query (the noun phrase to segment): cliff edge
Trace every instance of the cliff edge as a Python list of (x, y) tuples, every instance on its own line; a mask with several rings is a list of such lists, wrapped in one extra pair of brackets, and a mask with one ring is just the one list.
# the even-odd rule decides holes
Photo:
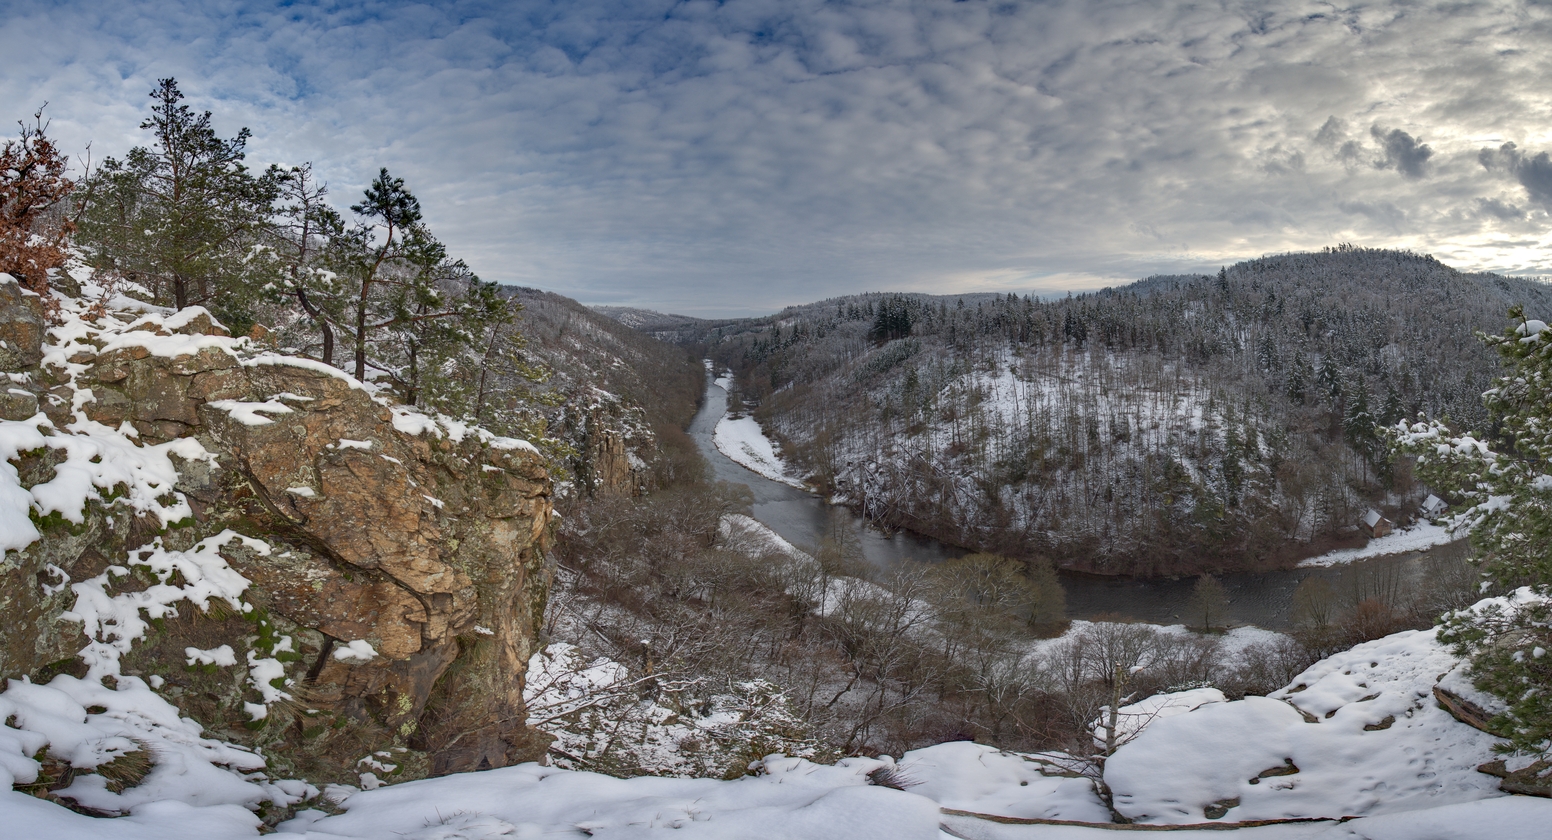
[(201, 308), (172, 312), (122, 298), (100, 303), (62, 299), (56, 325), (48, 326), (41, 300), (0, 273), (0, 612), (0, 676), (42, 683), (63, 674), (113, 684), (137, 676), (218, 738), (256, 748), (274, 774), (355, 783), (365, 768), (400, 779), (538, 760), (547, 740), (528, 729), (522, 691), (525, 666), (535, 649), (549, 581), (544, 559), (552, 513), (550, 480), (538, 451), (526, 443), (394, 404), (331, 366), (273, 352), (257, 337), (233, 337)]

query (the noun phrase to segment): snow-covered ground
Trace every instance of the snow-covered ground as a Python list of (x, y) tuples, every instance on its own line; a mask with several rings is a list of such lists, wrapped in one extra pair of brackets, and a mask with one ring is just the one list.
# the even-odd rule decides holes
[[(125, 816), (95, 819), (0, 785), (0, 834), (7, 838), (162, 840), (259, 837), (258, 806), (303, 808), (279, 828), (274, 838), (460, 840), (560, 837), (642, 838), (659, 834), (711, 838), (1012, 838), (1094, 840), (1113, 837), (1109, 824), (1110, 810), (1081, 770), (1084, 760), (1058, 754), (1018, 754), (966, 742), (935, 745), (899, 757), (855, 758), (828, 765), (777, 755), (755, 763), (756, 774), (729, 781), (704, 778), (617, 778), (532, 764), (362, 790), (267, 777), (262, 755), (203, 737), (200, 728), (136, 677), (119, 677), (115, 688), (62, 675), (46, 686), (14, 681), (0, 698), (0, 782), (33, 783), (44, 756), (71, 761), (78, 770), (69, 794), (83, 805)], [(1275, 695), (1228, 702), (1216, 690), (1201, 689), (1140, 701), (1121, 710), (1124, 736), (1130, 737), (1103, 769), (1119, 813), (1138, 822), (1179, 825), (1289, 819), (1317, 821), (1237, 829), (1246, 840), (1451, 840), (1543, 837), (1552, 820), (1552, 801), (1504, 796), (1475, 766), (1491, 759), (1494, 739), (1451, 718), (1430, 697), (1436, 680), (1459, 677), (1460, 663), (1427, 631), (1408, 631), (1356, 647), (1315, 664)], [(554, 668), (539, 662), (529, 691), (541, 719), (589, 702), (589, 683), (615, 689), (630, 679), (612, 662), (583, 663), (561, 679), (543, 680)], [(94, 770), (137, 750), (152, 755), (154, 767), (143, 782), (115, 793)], [(752, 519), (729, 517), (727, 534), (794, 552)], [(656, 721), (665, 729), (722, 725), (706, 721)], [(1245, 632), (1227, 647), (1258, 642), (1267, 631)], [(1223, 838), (1221, 831), (1187, 830), (1180, 837)]]
[(772, 441), (767, 438), (753, 417), (746, 415), (736, 419), (724, 416), (718, 423), (714, 432), (714, 443), (718, 450), (737, 463), (752, 471), (769, 479), (800, 488), (806, 487), (802, 481), (788, 474), (787, 470)]
[[(12, 724), (0, 729), (0, 766), (25, 783), (34, 753), (111, 758), (133, 741), (151, 749), (158, 765), (145, 783), (116, 795), (104, 790), (100, 775), (78, 775), (74, 790), (94, 796), (93, 805), (125, 809), (128, 817), (91, 818), (19, 792), (0, 792), (0, 825), (6, 838), (153, 840), (253, 838), (260, 822), (248, 809), (262, 802), (326, 801), (336, 814), (305, 808), (270, 837), (316, 840), (407, 838), (411, 840), (500, 840), (555, 837), (845, 838), (1009, 838), (1102, 840), (1114, 830), (1071, 822), (1109, 824), (1110, 812), (1087, 778), (1063, 773), (1060, 756), (1015, 754), (968, 742), (941, 744), (890, 758), (851, 758), (828, 766), (776, 755), (755, 763), (757, 774), (733, 780), (610, 777), (531, 764), (361, 790), (335, 786), (321, 793), (301, 782), (263, 780), (256, 770), (261, 757), (198, 737), (197, 728), (133, 677), (120, 680), (117, 691), (60, 676), (49, 688), (16, 682), (0, 698), (0, 710)], [(1104, 773), (1119, 812), (1140, 822), (1167, 824), (1229, 823), (1257, 819), (1318, 819), (1322, 821), (1239, 829), (1245, 840), (1443, 840), (1539, 838), (1552, 822), (1552, 800), (1504, 796), (1473, 765), (1489, 758), (1492, 738), (1454, 721), (1427, 696), (1437, 673), (1458, 666), (1429, 632), (1410, 631), (1360, 646), (1317, 664), (1275, 697), (1216, 702), (1154, 719), (1112, 758)], [(1174, 836), (1224, 838), (1222, 831), (1186, 831)], [(1215, 805), (1225, 810), (1215, 822), (1203, 813)], [(902, 790), (871, 784), (886, 776)], [(1068, 821), (1062, 825), (1008, 821)]]
[(1346, 564), (1362, 559), (1424, 550), (1448, 543), (1463, 536), (1446, 527), (1426, 522), (1420, 522), (1409, 528), (1395, 531), (1382, 537), (1372, 539), (1363, 547), (1338, 550), (1304, 560), (1299, 565), (1303, 567), (1324, 567)]
[(1137, 821), (1177, 824), (1203, 822), (1214, 803), (1229, 804), (1221, 819), (1245, 820), (1385, 814), (1467, 802), (1500, 795), (1495, 780), (1475, 770), (1491, 758), (1495, 738), (1456, 721), (1433, 700), (1432, 685), (1460, 664), (1429, 631), (1403, 632), (1353, 648), (1315, 664), (1272, 697), (1248, 697), (1241, 701), (1203, 705), (1189, 713), (1159, 718), (1113, 756), (1104, 770), (1119, 812)]

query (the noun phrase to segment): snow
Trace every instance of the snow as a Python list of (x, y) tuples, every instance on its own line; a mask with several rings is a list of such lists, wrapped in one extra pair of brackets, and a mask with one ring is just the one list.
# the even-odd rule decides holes
[[(79, 654), (89, 668), (89, 677), (97, 679), (119, 673), (118, 659), (149, 630), (149, 620), (177, 615), (176, 603), (187, 600), (204, 612), (212, 599), (221, 599), (242, 612), (241, 596), (250, 582), (230, 567), (217, 551), (237, 539), (265, 556), (269, 553), (269, 545), (226, 529), (185, 551), (166, 550), (160, 538), (129, 555), (127, 565), (147, 568), (158, 582), (138, 592), (109, 594), (113, 578), (128, 575), (131, 569), (115, 564), (94, 578), (70, 585), (76, 599), (70, 610), (61, 614), (61, 620), (81, 623), (90, 643)], [(178, 587), (167, 582), (180, 575), (185, 584)]]
[(198, 318), (203, 316), (214, 326), (229, 332), (223, 323), (222, 325), (209, 310), (202, 306), (190, 306), (161, 318), (161, 327), (170, 332), (175, 332), (191, 324)]
[(0, 421), (0, 557), (5, 551), (25, 548), (40, 536), (28, 515), (34, 498), (29, 490), (21, 486), (18, 469), (10, 462), (17, 459), (20, 452), (38, 449), (44, 447), (45, 439), (38, 427), (46, 421), (40, 416), (29, 422)]
[(333, 653), (334, 658), (343, 662), (352, 663), (360, 663), (370, 661), (379, 655), (369, 642), (362, 640), (354, 640), (335, 649)]
[[(1552, 818), (1552, 800), (1504, 796), (1474, 765), (1491, 757), (1493, 739), (1451, 719), (1425, 696), (1437, 674), (1460, 665), (1428, 632), (1407, 631), (1318, 662), (1278, 695), (1227, 702), (1186, 691), (1133, 706), (1184, 710), (1158, 716), (1111, 758), (1104, 772), (1122, 814), (1153, 824), (1203, 823), (1206, 804), (1239, 799), (1218, 822), (1319, 817), (1327, 821), (1239, 829), (1244, 840), (1448, 840), (1538, 837)], [(360, 763), (363, 790), (335, 784), (324, 794), (342, 813), (303, 810), (271, 835), (279, 840), (362, 840), (386, 837), (462, 840), (556, 836), (747, 838), (923, 838), (962, 837), (1100, 840), (1115, 837), (1109, 812), (1088, 780), (1063, 771), (1056, 754), (1021, 754), (955, 741), (908, 752), (899, 758), (848, 758), (829, 766), (777, 754), (754, 763), (755, 774), (728, 781), (705, 778), (618, 778), (533, 764), (398, 784), (382, 784), (393, 755), (371, 754)], [(39, 769), (31, 757), (42, 748), (87, 770), (132, 749), (150, 748), (157, 764), (144, 783), (114, 795), (97, 775), (81, 772), (69, 792), (85, 805), (129, 817), (92, 819), (20, 793), (0, 792), (0, 817), (12, 836), (62, 838), (254, 838), (259, 823), (249, 810), (264, 801), (287, 805), (319, 796), (306, 783), (266, 778), (258, 754), (200, 737), (199, 728), (134, 677), (120, 677), (117, 690), (62, 675), (46, 686), (12, 682), (0, 704), (0, 781), (32, 781)], [(532, 665), (530, 696), (534, 709), (588, 703), (589, 686), (619, 686), (624, 668), (598, 660), (565, 671), (577, 680), (533, 688), (571, 649), (557, 645)], [(1219, 831), (1185, 830), (1174, 836), (1199, 840), (1224, 837)], [(891, 772), (900, 791), (868, 783), (880, 771)], [(1067, 824), (1010, 824), (1019, 820), (1060, 820)], [(1394, 716), (1385, 729), (1364, 729)]]
[[(274, 684), (279, 681), (284, 685), (290, 685), (290, 681), (285, 678), (284, 664), (274, 657), (260, 657), (256, 651), (250, 649), (246, 654), (249, 670), (248, 683), (262, 696), (263, 704), (244, 704), (254, 721), (267, 716), (267, 706), (272, 703), (291, 699), (291, 695)], [(277, 645), (274, 652), (279, 652), (290, 647), (291, 638), (285, 635), (283, 645)]]
[[(726, 683), (697, 692), (703, 681), (693, 679), (660, 681), (651, 675), (633, 675), (625, 665), (606, 658), (589, 658), (570, 643), (553, 643), (530, 659), (525, 691), (529, 725), (557, 738), (549, 753), (559, 767), (585, 770), (602, 764), (660, 776), (690, 777), (720, 775), (734, 765), (741, 771), (748, 762), (748, 745), (755, 742), (779, 746), (789, 754), (812, 757), (817, 746), (812, 740), (793, 734), (806, 728), (779, 687), (762, 680)], [(649, 698), (642, 695), (645, 684), (658, 688)]]
[(466, 436), (473, 434), (483, 443), (493, 449), (505, 451), (522, 450), (539, 455), (539, 449), (529, 441), (496, 435), (483, 428), (467, 424), (439, 414), (432, 415), (408, 406), (394, 405), (390, 407), (393, 425), (399, 432), (413, 436), (431, 435), (438, 438), (445, 437), (454, 443), (460, 443)]
[(522, 450), (535, 454), (539, 454), (538, 448), (528, 441), (515, 438), (497, 436), (490, 439), (487, 444), (493, 449), (500, 450)]
[(291, 408), (275, 399), (259, 402), (250, 402), (235, 400), (215, 400), (205, 403), (211, 407), (226, 412), (235, 420), (247, 426), (260, 426), (274, 423), (273, 419), (265, 416), (261, 412), (272, 414), (288, 414), (294, 412)]
[[(1111, 838), (1113, 830), (1082, 825), (1012, 825), (942, 812), (946, 809), (1015, 819), (1110, 823), (1110, 812), (1071, 756), (1014, 753), (970, 742), (941, 743), (892, 758), (848, 758), (829, 766), (796, 755), (767, 755), (743, 778), (619, 778), (534, 764), (389, 785), (392, 754), (372, 753), (358, 764), (362, 789), (335, 784), (322, 794), (304, 781), (269, 778), (262, 754), (210, 738), (153, 689), (163, 681), (121, 675), (118, 659), (146, 634), (150, 620), (222, 601), (245, 613), (248, 582), (220, 554), (237, 546), (268, 556), (270, 545), (228, 530), (179, 551), (155, 539), (88, 580), (75, 581), (55, 566), (38, 586), (75, 596), (66, 620), (80, 624), (87, 677), (58, 676), (46, 685), (11, 680), (0, 697), (0, 834), (19, 838), (160, 840), (260, 837), (257, 807), (337, 802), (341, 814), (304, 809), (273, 837), (317, 840), (394, 837), (445, 840), (554, 836), (641, 837), (658, 834), (710, 838), (941, 838), (944, 824), (960, 837)], [(1317, 662), (1275, 695), (1228, 702), (1215, 688), (1195, 689), (1135, 700), (1119, 710), (1122, 745), (1103, 770), (1120, 813), (1145, 824), (1201, 823), (1215, 802), (1227, 808), (1221, 820), (1355, 817), (1349, 820), (1242, 829), (1249, 840), (1440, 840), (1544, 836), (1552, 818), (1552, 801), (1506, 796), (1476, 766), (1493, 758), (1494, 738), (1453, 720), (1430, 696), (1436, 682), (1490, 709), (1492, 700), (1471, 689), (1462, 664), (1428, 631), (1405, 631)], [(109, 428), (79, 413), (95, 396), (78, 388), (73, 421), (59, 428), (43, 416), (0, 423), (0, 550), (23, 549), (38, 537), (33, 517), (56, 515), (77, 523), (89, 501), (125, 506), (168, 525), (193, 514), (176, 490), (174, 458), (213, 458), (193, 439), (143, 447), (131, 427)], [(641, 679), (621, 663), (585, 657), (570, 645), (554, 644), (531, 660), (527, 687), (530, 721), (585, 759), (599, 744), (574, 724), (595, 712), (607, 719), (624, 711), (648, 770), (672, 776), (690, 772), (687, 738), (720, 738), (743, 747), (760, 714), (782, 715), (770, 684), (729, 686), (692, 712), (640, 694)], [(94, 342), (173, 356), (208, 350), (248, 353), (244, 339), (173, 334), (198, 315), (141, 306), (133, 319), (110, 314), (94, 325), (72, 315), (50, 332), (49, 360), (72, 379), (85, 369), (67, 359)], [(270, 649), (185, 648), (189, 666), (243, 667), (249, 718), (263, 720), (291, 685), (279, 656), (295, 646), (283, 635)], [(757, 472), (791, 484), (775, 448), (752, 419), (722, 420), (716, 431), (718, 449)], [(67, 796), (116, 819), (92, 818), (10, 788), (39, 779), (39, 752), (76, 768)], [(453, 420), (395, 406), (392, 421), (402, 431), (460, 440), (470, 435), (494, 449), (533, 449)], [(1321, 565), (1433, 546), (1453, 537), (1444, 527), (1421, 525), (1309, 563)], [(798, 557), (806, 555), (746, 516), (723, 520), (724, 538)], [(143, 782), (115, 793), (94, 769), (138, 750), (153, 760)], [(22, 488), (15, 460), (42, 447), (64, 456), (50, 481)], [(241, 422), (262, 424), (289, 410), (282, 394), (269, 401), (214, 403)], [(242, 362), (315, 368), (359, 388), (370, 388), (322, 364), (269, 354)], [(1276, 634), (1240, 627), (1223, 637), (1223, 657)], [(353, 640), (332, 653), (341, 662), (365, 662), (378, 655), (368, 640)], [(115, 591), (135, 571), (143, 572), (140, 592)], [(883, 770), (904, 791), (869, 784)], [(999, 372), (991, 384), (1030, 388)], [(1497, 601), (1511, 606), (1532, 596), (1524, 592)], [(1186, 830), (1181, 836), (1221, 838), (1221, 833)], [(1036, 656), (1054, 640), (1029, 645)]]
[(1110, 822), (1110, 814), (1088, 779), (1051, 774), (1050, 765), (1031, 756), (1008, 752), (972, 742), (951, 742), (906, 752), (897, 763), (909, 792), (932, 799), (942, 807), (1008, 817), (1096, 822)]
[[(1191, 712), (1157, 720), (1109, 759), (1104, 772), (1120, 813), (1141, 822), (1185, 824), (1204, 821), (1207, 805), (1236, 800), (1224, 821), (1378, 815), (1501, 796), (1494, 780), (1475, 769), (1494, 757), (1495, 738), (1456, 721), (1433, 700), (1431, 690), (1439, 676), (1457, 667), (1459, 661), (1441, 645), (1431, 630), (1403, 632), (1355, 647), (1312, 665), (1288, 687), (1271, 695), (1203, 706)], [(1298, 771), (1261, 777), (1263, 771)]]
[(121, 332), (109, 334), (100, 350), (102, 354), (121, 349), (132, 348), (144, 349), (152, 356), (171, 358), (195, 355), (207, 349), (213, 349), (235, 358), (238, 350), (248, 339), (209, 335), (185, 335), (181, 334), (163, 335), (134, 327), (146, 323), (155, 324), (161, 317), (152, 315), (144, 317)]
[[(6, 826), (6, 837), (255, 837), (258, 820), (249, 810), (264, 802), (287, 806), (316, 794), (316, 789), (302, 782), (269, 780), (262, 772), (265, 759), (250, 750), (202, 737), (200, 728), (136, 677), (120, 677), (114, 689), (94, 681), (59, 675), (46, 686), (13, 680), (0, 696), (0, 781), (0, 822)], [(102, 820), (76, 815), (59, 806), (10, 790), (12, 782), (29, 783), (37, 778), (39, 766), (33, 756), (46, 747), (48, 756), (70, 761), (78, 772), (67, 794), (82, 805), (109, 813), (134, 813), (128, 819)], [(107, 789), (103, 777), (87, 772), (120, 756), (143, 749), (155, 760), (144, 781), (117, 794)]]
[[(153, 515), (165, 526), (193, 515), (183, 496), (172, 489), (178, 476), (170, 456), (177, 455), (188, 460), (213, 458), (195, 439), (189, 438), (153, 446), (142, 446), (122, 431), (79, 417), (61, 431), (40, 413), (25, 421), (0, 421), (0, 551), (24, 548), (40, 536), (31, 520), (30, 511), (42, 516), (56, 513), (72, 523), (81, 524), (88, 499), (103, 499), (100, 492), (120, 488), (124, 494), (110, 504), (125, 504), (139, 513)], [(14, 462), (21, 453), (46, 448), (63, 452), (65, 461), (54, 467), (54, 478), (29, 488), (22, 487)]]
[(193, 647), (185, 647), (186, 663), (191, 666), (202, 665), (213, 665), (221, 667), (228, 667), (237, 665), (235, 653), (230, 645), (224, 644), (216, 648), (204, 650)]
[(745, 514), (728, 514), (723, 517), (719, 525), (720, 537), (729, 548), (743, 551), (751, 555), (756, 555), (765, 551), (775, 551), (795, 559), (812, 560), (811, 556), (795, 546), (763, 523)]
[(753, 417), (747, 415), (737, 419), (724, 416), (717, 424), (713, 437), (716, 448), (732, 460), (750, 470), (769, 479), (800, 488), (806, 487), (801, 481), (788, 475), (785, 467), (772, 442), (766, 437)]
[(282, 824), (277, 839), (294, 830), (312, 839), (404, 837), (431, 840), (516, 838), (550, 836), (625, 838), (658, 835), (689, 838), (878, 838), (935, 840), (939, 837), (937, 805), (926, 797), (866, 784), (866, 773), (880, 764), (874, 759), (849, 759), (829, 768), (797, 759), (767, 759), (764, 775), (733, 780), (640, 778), (622, 780), (596, 774), (529, 765), (408, 783), (354, 794), (343, 802), (344, 814), (320, 819), (311, 814), (293, 824)]
[(1300, 563), (1300, 567), (1322, 567), (1346, 564), (1362, 559), (1425, 550), (1454, 541), (1462, 535), (1450, 528), (1426, 522), (1420, 522), (1406, 529), (1394, 531), (1387, 535), (1369, 540), (1367, 544), (1358, 548), (1336, 550), (1323, 555), (1306, 559)]
[(343, 371), (320, 361), (269, 352), (263, 352), (241, 362), (245, 367), (268, 366), (283, 366), (299, 368), (325, 374), (346, 384), (355, 390), (368, 390), (367, 386)]
[[(1123, 744), (1134, 739), (1150, 724), (1156, 720), (1190, 712), (1209, 704), (1227, 702), (1226, 696), (1218, 689), (1208, 687), (1155, 695), (1131, 704), (1122, 706), (1117, 710), (1116, 741)], [(1104, 747), (1108, 742), (1109, 719), (1107, 708), (1093, 726), (1095, 746)]]
[[(1266, 769), (1284, 766), (1284, 758), (1294, 752), (1290, 730), (1304, 722), (1302, 716), (1288, 704), (1254, 695), (1234, 703), (1210, 704), (1191, 713), (1159, 719), (1109, 759), (1103, 773), (1113, 792), (1117, 811), (1136, 821), (1185, 824), (1206, 821), (1205, 807), (1221, 801), (1244, 797), (1248, 781)], [(1262, 786), (1248, 792), (1261, 792)]]

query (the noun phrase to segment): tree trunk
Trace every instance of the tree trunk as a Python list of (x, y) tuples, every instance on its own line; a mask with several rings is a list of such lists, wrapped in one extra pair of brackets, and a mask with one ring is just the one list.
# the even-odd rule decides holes
[(364, 378), (366, 362), (365, 337), (366, 333), (366, 313), (367, 297), (370, 286), (369, 281), (363, 281), (361, 296), (358, 302), (356, 317), (355, 334), (354, 374), (357, 379), (364, 382)]
[(308, 300), (305, 290), (298, 285), (297, 290), (298, 300), (304, 311), (318, 323), (322, 332), (322, 345), (321, 360), (326, 364), (333, 365), (334, 338), (331, 326), (321, 312)]

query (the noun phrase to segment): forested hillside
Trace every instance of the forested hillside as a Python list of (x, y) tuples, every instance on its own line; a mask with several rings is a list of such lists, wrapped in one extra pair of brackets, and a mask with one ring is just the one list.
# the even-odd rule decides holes
[(526, 340), (524, 352), (546, 375), (535, 400), (550, 432), (568, 444), (566, 463), (575, 489), (587, 496), (605, 488), (631, 491), (668, 485), (699, 459), (684, 431), (698, 406), (705, 370), (699, 358), (676, 346), (652, 338), (559, 294), (528, 288), (509, 289), (510, 298), (522, 306), (517, 325)]
[(1533, 280), (1457, 272), (1428, 256), (1346, 247), (1246, 261), (1210, 275), (1155, 276), (1125, 287), (1051, 301), (1013, 296), (965, 299), (875, 294), (829, 300), (705, 333), (713, 356), (734, 369), (745, 398), (813, 481), (880, 521), (978, 549), (1049, 557), (1063, 566), (1110, 573), (1155, 573), (1264, 566), (1308, 554), (1355, 534), (1353, 526), (1371, 504), (1403, 519), (1416, 488), (1405, 465), (1389, 466), (1376, 427), (1424, 412), (1469, 428), (1485, 421), (1480, 396), (1496, 372), (1497, 359), (1474, 338), (1475, 330), (1499, 331), (1514, 303), (1534, 314), (1552, 311), (1552, 288)]

